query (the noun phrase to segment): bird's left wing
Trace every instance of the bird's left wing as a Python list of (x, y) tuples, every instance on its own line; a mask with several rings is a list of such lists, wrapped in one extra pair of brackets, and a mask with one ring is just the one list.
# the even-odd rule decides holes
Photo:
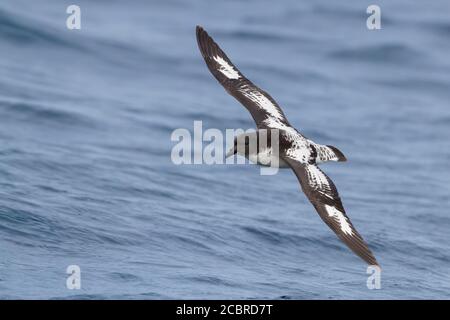
[(282, 110), (272, 97), (266, 92), (262, 90), (255, 85), (242, 74), (221, 49), (202, 27), (197, 26), (196, 31), (198, 45), (202, 55), (209, 69), (214, 76), (226, 90), (230, 94), (245, 106), (252, 116), (258, 128), (274, 128), (278, 129), (284, 126), (290, 126)]
[(361, 236), (357, 231), (346, 214), (337, 190), (332, 180), (315, 164), (304, 164), (285, 156), (284, 159), (294, 171), (301, 185), (303, 191), (315, 208), (321, 218), (351, 250), (355, 253), (370, 265), (378, 265), (376, 259)]

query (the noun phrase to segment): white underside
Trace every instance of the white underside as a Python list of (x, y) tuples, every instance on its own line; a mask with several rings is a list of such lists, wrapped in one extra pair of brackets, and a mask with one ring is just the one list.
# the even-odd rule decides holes
[(248, 156), (248, 160), (255, 164), (268, 167), (286, 168), (290, 168), (290, 166), (283, 159), (278, 157), (273, 154), (271, 149), (265, 149), (265, 150), (257, 154), (251, 154)]

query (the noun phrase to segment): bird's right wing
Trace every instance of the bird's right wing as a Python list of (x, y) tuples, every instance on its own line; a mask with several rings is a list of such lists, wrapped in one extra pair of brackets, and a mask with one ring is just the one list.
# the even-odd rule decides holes
[(355, 253), (370, 265), (378, 265), (377, 261), (360, 234), (359, 234), (346, 214), (337, 190), (332, 180), (315, 164), (304, 164), (285, 156), (284, 159), (294, 171), (301, 185), (303, 191), (315, 208), (321, 218), (351, 250)]
[(251, 114), (258, 128), (273, 128), (278, 129), (286, 126), (291, 127), (280, 107), (270, 95), (256, 86), (241, 73), (221, 49), (202, 27), (197, 26), (196, 31), (198, 45), (202, 55), (210, 71), (226, 90), (230, 94), (245, 106)]

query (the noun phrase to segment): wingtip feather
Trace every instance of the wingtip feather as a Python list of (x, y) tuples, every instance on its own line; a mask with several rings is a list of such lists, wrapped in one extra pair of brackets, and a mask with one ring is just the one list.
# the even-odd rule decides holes
[(197, 35), (200, 33), (204, 31), (203, 27), (199, 25), (196, 25), (196, 31)]

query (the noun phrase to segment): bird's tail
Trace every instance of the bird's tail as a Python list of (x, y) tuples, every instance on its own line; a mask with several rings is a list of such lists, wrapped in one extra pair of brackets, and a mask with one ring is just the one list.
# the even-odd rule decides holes
[(318, 162), (337, 161), (341, 162), (343, 161), (347, 161), (347, 160), (343, 153), (337, 148), (333, 146), (329, 145), (323, 145), (315, 144), (314, 142), (314, 146), (317, 152), (317, 157), (316, 161)]

